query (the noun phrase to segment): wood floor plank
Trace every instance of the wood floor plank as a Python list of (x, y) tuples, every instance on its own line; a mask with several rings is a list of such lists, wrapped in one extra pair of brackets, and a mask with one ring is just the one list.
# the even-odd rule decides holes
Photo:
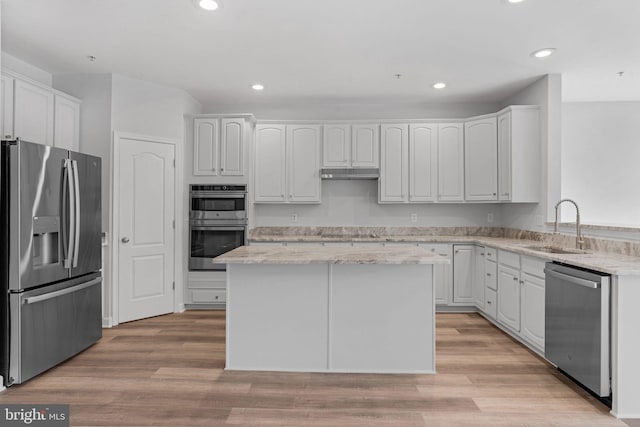
[[(445, 313), (437, 315), (436, 375), (398, 375), (225, 371), (225, 311), (189, 311), (124, 324), (105, 330), (101, 341), (81, 354), (22, 385), (17, 385), (0, 394), (0, 403), (66, 403), (71, 405), (71, 425), (90, 426), (219, 426), (229, 425), (272, 426), (588, 426), (618, 427), (626, 424), (608, 414), (608, 409), (538, 356), (475, 313)], [(640, 423), (629, 421), (629, 425), (640, 427)]]

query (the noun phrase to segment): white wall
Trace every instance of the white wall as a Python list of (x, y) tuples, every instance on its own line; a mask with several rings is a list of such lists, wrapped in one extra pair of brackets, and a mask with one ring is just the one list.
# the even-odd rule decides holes
[[(91, 154), (100, 155), (103, 159), (103, 231), (110, 232), (112, 217), (110, 204), (112, 135), (114, 131), (134, 133), (177, 140), (176, 155), (178, 160), (182, 160), (185, 137), (185, 115), (201, 113), (201, 105), (185, 92), (181, 90), (115, 74), (74, 74), (54, 76), (54, 87), (71, 94), (83, 100), (81, 111), (81, 150)], [(109, 326), (114, 313), (112, 280), (110, 276), (111, 270), (111, 250), (106, 250), (104, 263), (105, 269), (104, 275), (103, 322)], [(177, 256), (180, 260), (185, 250), (183, 237), (180, 233), (177, 237)], [(177, 289), (181, 289), (183, 273), (181, 262), (175, 272)], [(182, 203), (182, 192), (177, 189), (177, 204)], [(177, 221), (181, 220), (182, 209), (179, 208)], [(181, 293), (177, 292), (179, 304), (182, 300)], [(179, 176), (182, 169), (180, 166), (177, 171)]]
[(1, 57), (2, 67), (23, 75), (48, 86), (52, 86), (52, 74), (46, 71), (28, 63), (6, 52), (2, 52)]
[(376, 120), (387, 119), (462, 118), (496, 112), (499, 108), (499, 104), (421, 104), (417, 103), (405, 104), (396, 104), (392, 103), (382, 104), (320, 104), (290, 103), (254, 103), (252, 104), (205, 104), (203, 111), (214, 114), (239, 113), (251, 113), (259, 120)]
[[(562, 104), (562, 197), (575, 198), (581, 209), (581, 219), (583, 223), (640, 227), (640, 198), (637, 194), (640, 181), (640, 168), (638, 162), (640, 154), (640, 102), (580, 102)], [(571, 206), (562, 211), (562, 221), (575, 221), (575, 211)]]
[[(443, 203), (425, 204), (377, 204), (378, 194), (377, 181), (373, 180), (352, 181), (322, 181), (322, 205), (277, 205), (255, 204), (255, 220), (252, 226), (385, 226), (497, 226), (500, 222), (500, 207), (495, 204), (447, 204)], [(418, 214), (418, 221), (414, 224), (410, 220), (412, 212)], [(494, 220), (491, 224), (487, 220), (488, 213), (494, 213)], [(298, 214), (298, 221), (295, 223), (291, 221), (291, 214)]]
[(554, 210), (554, 205), (560, 198), (560, 159), (561, 89), (561, 77), (558, 73), (545, 76), (503, 102), (502, 108), (511, 105), (536, 105), (540, 106), (541, 168), (541, 202), (537, 204), (523, 204), (503, 205), (501, 209), (501, 216), (502, 226), (539, 231), (546, 231), (545, 221), (553, 220)]

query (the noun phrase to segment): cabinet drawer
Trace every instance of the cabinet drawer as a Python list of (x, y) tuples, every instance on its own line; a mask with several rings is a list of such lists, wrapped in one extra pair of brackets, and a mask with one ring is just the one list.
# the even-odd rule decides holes
[(499, 250), (498, 258), (500, 264), (509, 266), (515, 269), (520, 270), (520, 255), (509, 251)]
[(487, 259), (496, 262), (497, 262), (497, 249), (489, 247), (485, 247), (486, 260)]
[(207, 303), (226, 302), (226, 289), (193, 289), (190, 291), (191, 295), (191, 299), (192, 303)]
[(451, 257), (452, 255), (452, 245), (448, 244), (424, 244), (420, 243), (422, 244), (417, 245), (428, 250), (439, 254), (443, 256), (446, 256)]
[(486, 289), (485, 296), (485, 306), (484, 310), (487, 315), (492, 318), (495, 319), (497, 315), (497, 292), (491, 289)]
[(497, 263), (486, 259), (485, 264), (485, 283), (487, 288), (497, 291)]
[(545, 267), (545, 260), (538, 258), (526, 256), (521, 256), (522, 272), (541, 278), (545, 277), (544, 269)]
[(220, 289), (218, 288), (226, 289), (226, 272), (189, 272), (187, 280), (187, 288), (190, 289)]

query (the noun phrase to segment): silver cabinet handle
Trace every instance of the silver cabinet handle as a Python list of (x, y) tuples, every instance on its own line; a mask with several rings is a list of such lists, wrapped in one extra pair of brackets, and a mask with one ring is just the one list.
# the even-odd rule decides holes
[(488, 277), (489, 276), (490, 278), (491, 274), (492, 273), (486, 273)]
[(515, 281), (518, 281), (518, 278), (517, 277), (513, 277), (514, 282)]
[(492, 301), (487, 301), (487, 304), (490, 304), (488, 305), (492, 304)]
[(122, 243), (129, 243), (130, 239), (128, 237), (124, 237), (121, 239)]

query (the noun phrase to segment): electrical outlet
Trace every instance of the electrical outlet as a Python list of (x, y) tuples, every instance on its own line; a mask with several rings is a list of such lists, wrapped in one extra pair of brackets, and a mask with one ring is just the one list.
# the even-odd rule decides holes
[(293, 213), (292, 215), (291, 213), (291, 221), (295, 223), (298, 222), (298, 215), (297, 213)]
[(416, 213), (412, 213), (411, 216), (411, 222), (416, 223), (417, 221), (417, 215)]
[(488, 213), (487, 218), (487, 222), (489, 223), (493, 223), (494, 219), (494, 214), (492, 213)]

